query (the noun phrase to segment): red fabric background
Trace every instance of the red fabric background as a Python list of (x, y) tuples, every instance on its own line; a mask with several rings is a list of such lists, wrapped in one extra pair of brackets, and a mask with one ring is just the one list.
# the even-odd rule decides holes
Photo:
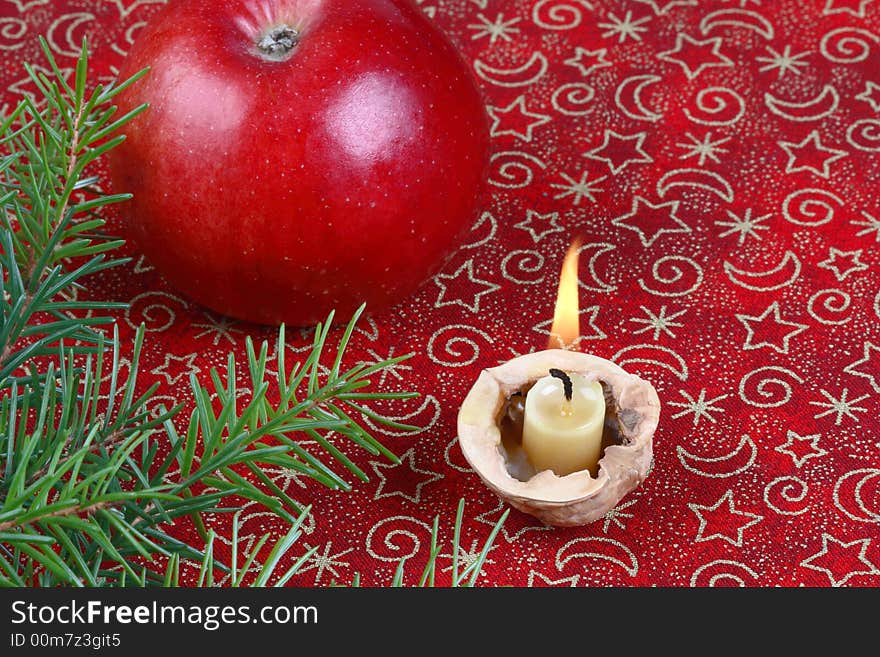
[[(329, 492), (278, 471), (274, 481), (316, 510), (303, 543), (320, 549), (293, 585), (347, 583), (359, 571), (365, 584), (389, 583), (397, 559), (412, 555), (406, 570), (414, 577), (429, 551), (429, 525), (437, 513), (448, 546), (457, 499), (468, 498), (462, 558), (487, 536), (503, 507), (468, 468), (454, 440), (457, 407), (481, 369), (545, 345), (559, 265), (574, 233), (586, 236), (580, 269), (583, 349), (612, 359), (652, 380), (665, 403), (651, 477), (604, 520), (580, 529), (548, 530), (514, 511), (488, 559), (482, 585), (880, 585), (880, 269), (880, 4), (871, 0), (594, 0), (422, 0), (422, 8), (454, 39), (474, 69), (493, 118), (492, 197), (473, 233), (440, 275), (392, 311), (372, 317), (355, 336), (352, 362), (415, 351), (414, 359), (384, 375), (380, 386), (421, 391), (422, 399), (395, 406), (395, 414), (426, 428), (413, 435), (382, 435), (404, 460), (399, 467), (360, 455), (356, 459), (372, 478), (349, 494)], [(89, 293), (132, 302), (118, 320), (127, 340), (141, 321), (148, 326), (143, 385), (160, 380), (165, 403), (188, 400), (187, 374), (221, 364), (230, 348), (243, 357), (244, 335), (272, 339), (273, 330), (221, 321), (170, 290), (148, 263), (136, 257), (132, 265), (96, 281)], [(82, 36), (89, 35), (97, 79), (109, 79), (140, 28), (165, 0), (0, 0), (0, 106), (29, 89), (21, 63), (41, 61), (35, 38), (44, 33), (64, 67), (72, 64)], [(242, 540), (247, 546), (264, 531), (284, 532), (284, 524), (249, 506)], [(290, 355), (304, 353), (309, 335), (290, 332)], [(218, 515), (210, 524), (228, 538), (231, 518)], [(690, 146), (707, 140), (716, 144), (702, 156)], [(568, 188), (582, 179), (590, 184), (581, 195)], [(448, 578), (450, 548), (439, 558)]]

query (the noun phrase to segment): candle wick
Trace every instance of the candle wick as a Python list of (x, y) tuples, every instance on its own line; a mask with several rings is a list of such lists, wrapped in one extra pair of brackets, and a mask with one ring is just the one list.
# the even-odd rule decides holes
[(573, 384), (571, 379), (568, 374), (567, 374), (561, 370), (553, 368), (549, 370), (550, 376), (560, 379), (563, 383), (565, 397), (567, 402), (571, 402), (573, 394)]

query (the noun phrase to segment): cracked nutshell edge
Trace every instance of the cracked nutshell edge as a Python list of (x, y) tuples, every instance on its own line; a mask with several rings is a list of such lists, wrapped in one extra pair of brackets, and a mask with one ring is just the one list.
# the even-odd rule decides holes
[[(483, 370), (462, 404), (458, 416), (458, 433), (459, 443), (466, 460), (487, 486), (501, 498), (516, 508), (554, 526), (576, 526), (588, 524), (602, 517), (647, 477), (652, 463), (654, 434), (659, 423), (661, 404), (655, 389), (649, 382), (598, 356), (556, 349), (552, 349), (521, 356), (499, 366)], [(625, 444), (608, 446), (599, 462), (599, 474), (594, 480), (586, 470), (560, 477), (548, 470), (542, 471), (524, 483), (508, 474), (500, 447), (501, 437), (496, 419), (506, 398), (525, 384), (541, 378), (551, 367), (600, 379), (610, 387), (619, 408), (621, 432)]]

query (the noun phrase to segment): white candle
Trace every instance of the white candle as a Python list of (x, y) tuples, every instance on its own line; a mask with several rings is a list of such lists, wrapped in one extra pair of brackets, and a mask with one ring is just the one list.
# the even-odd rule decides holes
[[(596, 380), (590, 380), (579, 374), (567, 375), (558, 370), (551, 370), (552, 374), (539, 380), (527, 393), (523, 421), (523, 448), (532, 464), (538, 472), (549, 469), (560, 476), (583, 470), (595, 472), (601, 455), (602, 437), (605, 412), (605, 400), (601, 384)], [(570, 383), (570, 390), (566, 390), (567, 385), (566, 378)]]

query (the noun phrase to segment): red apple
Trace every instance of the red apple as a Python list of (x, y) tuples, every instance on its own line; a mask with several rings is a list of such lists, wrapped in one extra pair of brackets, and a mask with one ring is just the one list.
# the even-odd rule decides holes
[(487, 170), (489, 141), (485, 108), (470, 72), (451, 43), (410, 0), (174, 0), (142, 31), (119, 72), (122, 79), (148, 65), (151, 74), (118, 97), (121, 113), (146, 101), (151, 108), (128, 127), (128, 138), (110, 160), (114, 188), (135, 194), (125, 211), (126, 232), (172, 285), (209, 308), (234, 317), (264, 323), (312, 324), (334, 309), (342, 320), (365, 301), (373, 311), (404, 299), (440, 267), (477, 216)]

